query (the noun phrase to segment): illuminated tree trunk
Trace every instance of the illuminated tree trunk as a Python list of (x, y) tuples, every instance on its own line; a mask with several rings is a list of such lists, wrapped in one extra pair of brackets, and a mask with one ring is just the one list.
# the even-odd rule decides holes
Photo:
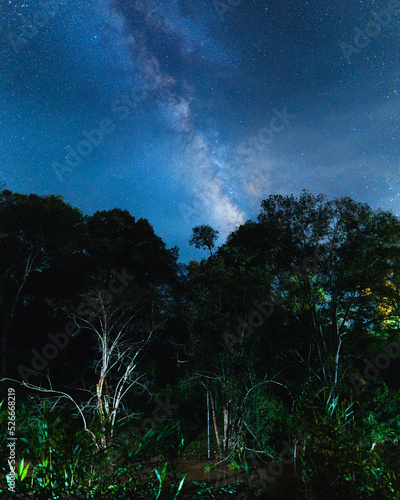
[(221, 450), (220, 437), (217, 424), (215, 408), (214, 401), (211, 392), (209, 392), (211, 405), (212, 414), (214, 429), (216, 440), (218, 451), (218, 456), (221, 457)]
[(229, 407), (228, 403), (226, 403), (223, 409), (223, 413), (224, 431), (223, 450), (224, 456), (226, 456), (228, 451), (229, 433)]

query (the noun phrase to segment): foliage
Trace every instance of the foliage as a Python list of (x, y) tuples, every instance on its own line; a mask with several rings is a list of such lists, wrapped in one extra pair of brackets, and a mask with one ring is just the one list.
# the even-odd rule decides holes
[[(157, 454), (162, 435), (150, 435), (136, 447), (132, 446), (132, 437), (128, 437), (123, 425), (119, 426), (118, 433), (121, 443), (99, 453), (87, 433), (77, 429), (75, 421), (59, 408), (52, 408), (45, 402), (42, 407), (35, 412), (25, 411), (25, 422), (20, 418), (17, 431), (20, 435), (28, 436), (18, 439), (25, 445), (20, 447), (17, 454), (21, 461), (16, 479), (16, 493), (18, 498), (55, 499), (75, 497), (79, 499), (120, 499), (130, 497), (146, 499), (176, 499), (180, 494), (185, 477), (177, 477), (169, 461), (165, 461), (161, 470), (149, 467), (149, 456)], [(0, 490), (4, 498), (13, 498), (13, 494), (9, 492), (5, 479), (1, 479)], [(2, 462), (2, 473), (8, 471), (7, 465)]]
[(333, 397), (332, 392), (316, 405), (312, 406), (308, 409), (309, 416), (307, 420), (302, 419), (306, 435), (301, 461), (302, 465), (301, 474), (307, 499), (323, 498), (328, 499), (334, 498), (381, 499), (398, 499), (400, 495), (395, 488), (396, 473), (385, 464), (382, 454), (375, 446), (362, 446), (362, 437), (355, 423), (354, 411), (356, 404), (349, 404), (345, 401), (339, 402), (339, 397)]
[(289, 410), (284, 404), (281, 398), (272, 395), (271, 390), (272, 384), (262, 384), (254, 389), (243, 402), (243, 416), (246, 428), (248, 433), (246, 441), (248, 447), (258, 450), (263, 450), (264, 453), (275, 454), (281, 451), (282, 441), (290, 438), (294, 431), (294, 427), (293, 418)]
[(193, 234), (191, 238), (189, 243), (199, 249), (202, 248), (207, 248), (212, 256), (212, 251), (215, 246), (215, 242), (217, 238), (219, 233), (210, 226), (208, 225), (197, 226), (197, 227), (193, 228)]
[[(54, 388), (67, 387), (87, 417), (87, 428), (58, 401), (29, 408), (25, 394), (20, 394), (17, 411), (18, 441), (17, 487), (20, 498), (172, 498), (183, 495), (187, 485), (176, 467), (183, 453), (206, 457), (209, 437), (212, 456), (228, 460), (231, 467), (242, 467), (251, 478), (250, 464), (281, 452), (283, 441), (295, 443), (306, 498), (342, 496), (348, 498), (395, 498), (399, 453), (396, 446), (400, 430), (398, 341), (400, 310), (400, 218), (347, 198), (328, 200), (305, 191), (298, 196), (271, 195), (262, 202), (258, 219), (242, 224), (216, 249), (218, 231), (207, 225), (194, 227), (190, 245), (209, 250), (209, 258), (186, 265), (177, 263), (178, 249), (167, 249), (148, 221), (117, 208), (85, 216), (58, 196), (25, 195), (4, 191), (0, 195), (0, 227), (9, 236), (1, 241), (0, 290), (1, 372), (14, 377), (21, 363), (29, 369), (40, 362), (34, 380), (46, 375)], [(236, 484), (219, 491), (200, 481), (198, 498), (227, 498), (237, 491)], [(156, 394), (166, 394), (179, 408), (160, 417), (150, 404)], [(251, 481), (241, 489), (248, 498), (262, 498), (263, 492)], [(82, 328), (79, 337), (67, 338), (64, 330), (68, 318)], [(6, 446), (7, 415), (3, 407), (0, 416), (2, 447)], [(381, 365), (376, 381), (366, 369), (367, 359)], [(355, 395), (349, 376), (358, 372), (363, 390)], [(147, 419), (152, 427), (143, 437), (138, 429)], [(0, 470), (7, 471), (6, 456), (0, 455)], [(48, 343), (63, 340), (56, 348)], [(98, 339), (97, 351), (91, 333)], [(1, 486), (7, 496), (4, 476)]]
[(206, 473), (211, 472), (209, 471), (216, 467), (216, 464), (211, 462), (209, 463), (207, 463), (204, 467), (204, 472)]

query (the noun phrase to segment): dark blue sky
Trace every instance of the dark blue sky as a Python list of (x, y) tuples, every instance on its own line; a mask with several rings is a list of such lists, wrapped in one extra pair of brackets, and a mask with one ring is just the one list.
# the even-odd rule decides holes
[(129, 210), (133, 216), (147, 218), (169, 247), (178, 245), (183, 262), (206, 255), (188, 245), (193, 226), (208, 223), (220, 232), (219, 245), (234, 228), (259, 214), (260, 202), (271, 194), (299, 194), (303, 188), (332, 197), (345, 196), (400, 214), (399, 131), (400, 1), (204, 0), (71, 0), (15, 1), (1, 0), (0, 133), (0, 181), (9, 189), (23, 193), (58, 193), (85, 213), (118, 207)]

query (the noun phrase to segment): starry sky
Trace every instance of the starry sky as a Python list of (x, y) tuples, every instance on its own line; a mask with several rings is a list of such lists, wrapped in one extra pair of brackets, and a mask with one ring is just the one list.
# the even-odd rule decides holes
[(146, 217), (169, 248), (178, 245), (182, 262), (207, 256), (188, 244), (193, 226), (207, 223), (219, 231), (218, 245), (240, 224), (258, 215), (261, 201), (271, 194), (298, 194), (304, 189), (331, 197), (344, 196), (400, 214), (399, 126), (400, 24), (400, 1), (305, 0), (0, 0), (0, 180), (10, 190), (22, 193), (57, 194), (87, 214), (116, 207), (128, 210), (135, 218)]

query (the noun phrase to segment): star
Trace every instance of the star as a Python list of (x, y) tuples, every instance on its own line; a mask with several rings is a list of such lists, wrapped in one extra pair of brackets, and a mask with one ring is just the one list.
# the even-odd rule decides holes
[[(364, 2), (329, 2), (282, 2), (272, 8), (270, 2), (228, 1), (192, 2), (188, 0), (102, 0), (98, 2), (80, 2), (77, 8), (68, 8), (65, 2), (5, 2), (0, 24), (4, 40), (0, 80), (2, 139), (0, 158), (2, 181), (15, 193), (59, 194), (86, 214), (115, 207), (128, 210), (133, 216), (148, 218), (168, 246), (178, 246), (184, 262), (193, 254), (188, 243), (193, 225), (208, 223), (219, 230), (221, 241), (241, 222), (257, 217), (261, 202), (271, 194), (299, 194), (304, 188), (331, 197), (350, 196), (359, 201), (399, 211), (399, 199), (388, 190), (384, 172), (395, 172), (398, 167), (398, 88), (400, 38), (394, 34), (394, 16), (376, 13)], [(373, 37), (374, 17), (383, 24), (379, 36)], [(370, 31), (366, 40), (359, 32)], [(175, 209), (170, 200), (178, 200)]]

